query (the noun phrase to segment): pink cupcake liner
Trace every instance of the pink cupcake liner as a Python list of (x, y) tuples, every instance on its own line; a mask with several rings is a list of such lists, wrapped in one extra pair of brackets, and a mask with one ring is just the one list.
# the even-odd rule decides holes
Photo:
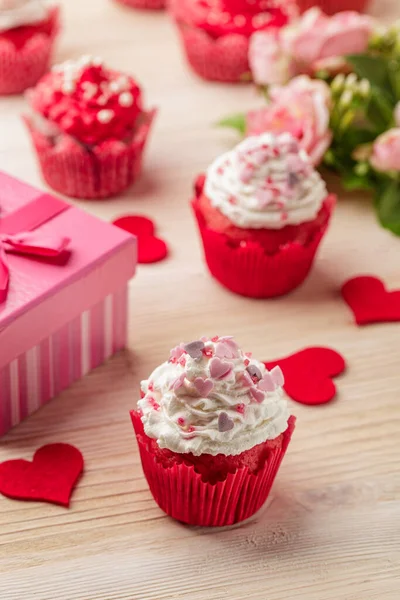
[(178, 21), (178, 28), (188, 62), (194, 71), (201, 77), (207, 80), (229, 83), (241, 83), (250, 81), (250, 69), (248, 59), (249, 40), (245, 36), (238, 34), (230, 34), (214, 39), (201, 29), (195, 28)]
[(16, 48), (12, 42), (6, 39), (0, 37), (0, 95), (20, 94), (30, 87), (34, 86), (37, 82), (47, 71), (50, 65), (54, 43), (60, 28), (59, 17), (59, 9), (54, 7), (51, 17), (51, 35), (40, 32), (32, 35), (21, 48)]
[(119, 3), (133, 8), (140, 9), (144, 9), (157, 10), (165, 8), (166, 4), (166, 0), (115, 0)]
[(297, 0), (301, 13), (313, 7), (319, 7), (325, 14), (331, 15), (343, 11), (355, 11), (362, 12), (366, 9), (369, 0)]
[(279, 251), (274, 254), (267, 254), (261, 245), (255, 242), (234, 243), (224, 234), (208, 228), (202, 214), (198, 207), (195, 199), (192, 204), (199, 228), (203, 243), (206, 262), (211, 273), (219, 282), (231, 291), (244, 296), (255, 298), (268, 298), (286, 294), (298, 287), (306, 278), (311, 268), (320, 243), (327, 229), (335, 203), (335, 197), (330, 195), (328, 207), (330, 213), (326, 222), (307, 244), (292, 242), (281, 247)]
[(143, 428), (138, 411), (132, 411), (131, 416), (136, 434), (144, 473), (155, 501), (164, 512), (176, 520), (195, 526), (227, 526), (246, 520), (258, 511), (266, 501), (288, 446), (295, 427), (295, 417), (290, 417), (287, 430), (282, 434), (283, 440), (280, 447), (271, 445), (268, 456), (263, 468), (255, 474), (249, 472), (247, 467), (238, 469), (233, 473), (229, 473), (224, 481), (213, 484), (203, 481), (201, 475), (194, 468), (183, 463), (167, 467), (157, 462), (147, 443), (149, 439), (143, 432)]
[(114, 140), (100, 144), (91, 148), (84, 146), (65, 133), (56, 138), (52, 138), (43, 134), (35, 128), (33, 121), (29, 116), (25, 118), (39, 161), (43, 177), (47, 184), (56, 191), (71, 197), (87, 199), (97, 199), (108, 198), (121, 192), (127, 188), (134, 182), (141, 172), (143, 154), (156, 110), (144, 114), (143, 122), (137, 130), (129, 143)]

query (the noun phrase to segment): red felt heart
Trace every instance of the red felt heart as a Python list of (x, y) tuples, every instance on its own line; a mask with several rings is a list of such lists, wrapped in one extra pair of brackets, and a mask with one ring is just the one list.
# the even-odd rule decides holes
[(138, 239), (138, 263), (143, 264), (154, 263), (162, 260), (167, 257), (168, 251), (166, 243), (161, 239), (155, 236), (155, 226), (153, 221), (147, 217), (138, 215), (128, 215), (117, 219), (113, 223), (113, 224), (135, 235)]
[(355, 320), (358, 325), (362, 325), (380, 322), (393, 322), (400, 321), (400, 290), (387, 291), (382, 281), (376, 277), (370, 276), (360, 276), (349, 280), (343, 286), (341, 292), (343, 298), (352, 310)]
[(336, 388), (332, 378), (342, 373), (346, 367), (344, 358), (339, 353), (332, 349), (324, 347), (308, 347), (287, 357), (264, 363), (268, 370), (273, 369), (277, 365), (281, 367), (285, 379), (284, 388), (289, 397), (298, 402), (303, 404), (312, 405), (325, 404), (332, 400), (336, 394)]
[(0, 493), (10, 498), (22, 500), (33, 500), (47, 502), (69, 507), (72, 492), (84, 467), (83, 457), (80, 451), (72, 445), (60, 443), (44, 445), (36, 451), (32, 462), (21, 459), (11, 460), (0, 463)]

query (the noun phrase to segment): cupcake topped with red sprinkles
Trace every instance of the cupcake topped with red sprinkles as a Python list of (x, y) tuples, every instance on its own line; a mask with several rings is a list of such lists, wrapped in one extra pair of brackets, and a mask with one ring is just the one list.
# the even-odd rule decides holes
[(131, 136), (139, 117), (143, 112), (140, 88), (132, 77), (121, 74), (105, 67), (101, 59), (85, 56), (76, 61), (68, 61), (53, 68), (28, 95), (32, 110), (65, 134), (69, 134), (84, 144), (91, 145), (114, 139), (122, 140)]
[(178, 0), (183, 18), (194, 26), (202, 29), (214, 37), (218, 37), (233, 33), (240, 34), (248, 37), (255, 32), (270, 27), (283, 27), (296, 10), (296, 3), (291, 0), (192, 0)]
[(214, 456), (221, 454), (233, 456), (240, 454), (259, 444), (276, 438), (287, 429), (289, 416), (287, 403), (283, 396), (282, 386), (284, 382), (280, 368), (276, 367), (269, 373), (264, 364), (252, 358), (251, 353), (244, 353), (231, 336), (217, 337), (211, 339), (204, 337), (186, 344), (182, 343), (171, 351), (169, 360), (157, 368), (142, 385), (143, 398), (138, 403), (146, 435), (157, 440), (158, 446), (179, 453), (190, 453), (196, 456), (206, 454)]

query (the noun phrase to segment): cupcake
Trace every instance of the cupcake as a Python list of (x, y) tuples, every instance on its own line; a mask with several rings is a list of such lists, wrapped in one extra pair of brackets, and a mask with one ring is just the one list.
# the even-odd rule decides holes
[(156, 10), (165, 8), (166, 4), (166, 0), (115, 0), (118, 2), (125, 5), (133, 8), (144, 9)]
[(313, 7), (317, 7), (323, 10), (323, 12), (329, 15), (344, 11), (354, 11), (363, 12), (366, 8), (368, 4), (368, 0), (297, 0), (301, 13)]
[(171, 351), (169, 360), (158, 367), (142, 385), (142, 398), (131, 415), (139, 448), (143, 469), (153, 496), (160, 508), (173, 518), (191, 525), (208, 526), (226, 526), (245, 520), (259, 510), (266, 500), (289, 443), (295, 424), (295, 418), (290, 416), (282, 390), (283, 376), (279, 366), (268, 372), (264, 365), (251, 357), (251, 353), (243, 353), (231, 336), (206, 338), (179, 345)]
[(0, 95), (17, 94), (36, 84), (48, 69), (55, 39), (59, 30), (59, 9), (44, 0), (0, 0)]
[(123, 191), (133, 182), (140, 173), (143, 153), (155, 111), (144, 111), (141, 90), (133, 78), (105, 67), (100, 59), (85, 56), (77, 61), (69, 61), (58, 66), (40, 80), (36, 87), (26, 94), (30, 109), (26, 120), (38, 157), (44, 179), (56, 191), (72, 197), (95, 199), (110, 197)]
[(296, 0), (170, 0), (170, 9), (179, 30), (188, 61), (195, 72), (205, 79), (226, 82), (238, 82), (250, 80), (250, 70), (248, 60), (249, 39), (253, 33), (270, 28), (279, 28), (288, 23), (291, 17), (297, 15)]
[(311, 268), (317, 249), (326, 230), (335, 204), (335, 197), (327, 193), (325, 184), (316, 170), (312, 167), (309, 157), (289, 133), (275, 135), (268, 133), (247, 138), (232, 150), (218, 158), (211, 166), (205, 176), (201, 176), (196, 183), (193, 204), (203, 243), (206, 261), (212, 275), (227, 288), (236, 293), (256, 298), (265, 298), (284, 294), (294, 289), (304, 280)]

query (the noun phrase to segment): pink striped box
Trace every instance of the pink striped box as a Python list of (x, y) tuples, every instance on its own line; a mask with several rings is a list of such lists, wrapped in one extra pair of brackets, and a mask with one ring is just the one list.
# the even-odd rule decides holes
[[(127, 285), (136, 268), (136, 241), (133, 236), (78, 209), (0, 172), (0, 279), (3, 258), (8, 267), (9, 279), (7, 291), (0, 299), (0, 436), (6, 432), (64, 389), (125, 346), (127, 326)], [(8, 234), (18, 234), (30, 230), (40, 239), (69, 238), (68, 251), (56, 258), (35, 256), (21, 252), (4, 252)]]

